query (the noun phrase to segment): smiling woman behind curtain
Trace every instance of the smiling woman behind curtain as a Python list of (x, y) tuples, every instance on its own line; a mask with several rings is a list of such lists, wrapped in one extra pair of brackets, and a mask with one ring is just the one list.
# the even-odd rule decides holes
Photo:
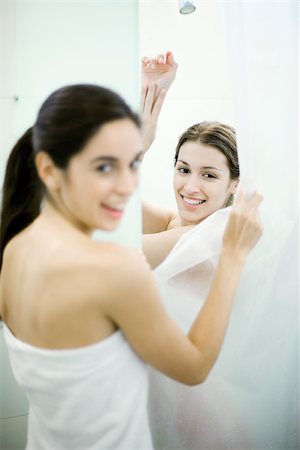
[[(201, 386), (193, 388), (183, 386), (151, 371), (149, 410), (155, 448), (162, 449), (264, 450), (269, 449), (284, 450), (299, 449), (298, 418), (299, 393), (298, 386), (298, 176), (297, 168), (298, 126), (298, 2), (289, 0), (252, 2), (240, 0), (239, 2), (221, 2), (231, 72), (242, 183), (247, 190), (258, 188), (264, 195), (262, 214), (265, 230), (261, 243), (250, 257), (239, 286), (230, 324), (221, 354), (207, 381)], [(205, 297), (221, 243), (222, 234), (229, 212), (221, 209), (182, 237), (168, 257), (155, 271), (167, 308), (183, 328), (187, 329), (201, 301)]]

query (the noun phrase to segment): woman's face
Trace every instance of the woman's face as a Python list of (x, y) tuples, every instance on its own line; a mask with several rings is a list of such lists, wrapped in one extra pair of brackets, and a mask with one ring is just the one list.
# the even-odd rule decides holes
[(87, 143), (80, 153), (72, 157), (66, 170), (61, 171), (59, 194), (60, 204), (66, 216), (80, 229), (89, 233), (96, 229), (111, 231), (117, 228), (124, 213), (127, 202), (138, 185), (139, 169), (142, 157), (140, 137), (140, 132), (136, 125), (129, 119), (122, 119), (105, 124)]
[(231, 180), (226, 158), (223, 153), (213, 147), (196, 142), (188, 141), (182, 145), (179, 151), (178, 159), (174, 171), (174, 188), (178, 209), (178, 213), (181, 220), (181, 225), (196, 225), (217, 210), (224, 207), (231, 193), (235, 193), (237, 186), (237, 180)]

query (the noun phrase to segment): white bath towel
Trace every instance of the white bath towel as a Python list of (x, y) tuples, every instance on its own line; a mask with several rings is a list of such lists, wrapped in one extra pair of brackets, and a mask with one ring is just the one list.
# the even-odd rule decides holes
[(27, 450), (141, 450), (152, 448), (146, 410), (147, 388), (147, 370), (144, 364), (133, 351), (120, 331), (97, 343), (76, 349), (51, 350), (37, 348), (27, 344), (14, 337), (4, 324), (4, 335), (8, 346), (12, 369), (17, 380), (24, 389), (30, 402)]

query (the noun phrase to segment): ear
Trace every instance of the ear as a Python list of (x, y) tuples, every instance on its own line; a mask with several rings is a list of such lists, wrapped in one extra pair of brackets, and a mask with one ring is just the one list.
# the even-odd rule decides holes
[(43, 151), (41, 151), (36, 154), (35, 160), (36, 168), (40, 179), (47, 189), (47, 190), (52, 191), (59, 189), (60, 172), (59, 168), (55, 166), (55, 165), (49, 154)]
[(239, 183), (239, 178), (237, 179), (232, 181), (231, 183), (230, 192), (233, 194), (235, 194), (237, 191)]

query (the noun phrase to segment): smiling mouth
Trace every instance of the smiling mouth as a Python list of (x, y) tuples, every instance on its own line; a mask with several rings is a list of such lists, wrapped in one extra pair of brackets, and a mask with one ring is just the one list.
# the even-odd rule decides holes
[(190, 206), (198, 206), (206, 202), (206, 200), (197, 199), (193, 199), (185, 197), (182, 194), (181, 196), (182, 198), (184, 203)]
[(109, 205), (103, 204), (102, 205), (102, 206), (109, 215), (110, 216), (116, 219), (118, 219), (122, 217), (125, 211), (125, 205), (115, 206), (113, 207)]
[(121, 212), (125, 209), (125, 205), (119, 206), (112, 206), (105, 204), (103, 204), (103, 206), (104, 208), (116, 211)]

